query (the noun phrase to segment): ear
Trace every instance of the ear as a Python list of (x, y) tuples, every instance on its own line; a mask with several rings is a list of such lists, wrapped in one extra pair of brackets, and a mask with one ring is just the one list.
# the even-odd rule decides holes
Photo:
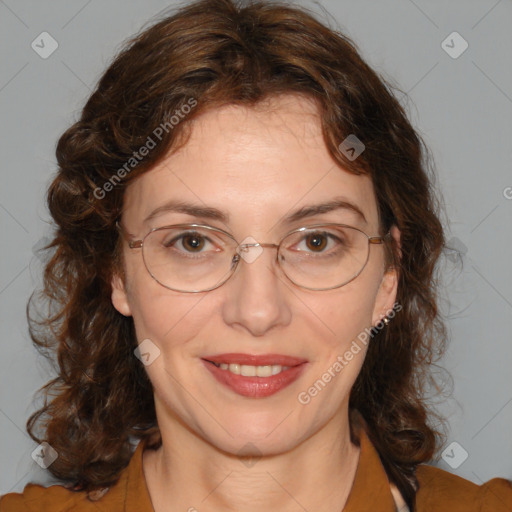
[[(398, 282), (399, 276), (397, 267), (390, 266), (385, 272), (382, 278), (381, 283), (377, 292), (372, 318), (372, 327), (379, 323), (389, 312), (393, 311), (393, 307), (396, 301), (398, 286)], [(391, 234), (395, 240), (398, 247), (399, 258), (401, 256), (400, 233), (399, 228), (393, 225), (390, 230)]]
[(111, 289), (112, 287), (111, 300), (113, 305), (118, 312), (125, 316), (132, 316), (131, 310), (128, 299), (126, 291), (124, 282), (122, 276), (114, 274), (111, 281)]

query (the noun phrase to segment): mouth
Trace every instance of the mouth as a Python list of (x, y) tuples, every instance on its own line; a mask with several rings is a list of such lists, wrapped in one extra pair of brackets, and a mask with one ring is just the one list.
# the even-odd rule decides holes
[(289, 356), (274, 354), (270, 354), (259, 356), (244, 354), (221, 354), (214, 356), (208, 356), (202, 359), (208, 369), (218, 381), (226, 386), (239, 395), (256, 398), (269, 396), (279, 391), (296, 380), (303, 371), (308, 361), (304, 359)]

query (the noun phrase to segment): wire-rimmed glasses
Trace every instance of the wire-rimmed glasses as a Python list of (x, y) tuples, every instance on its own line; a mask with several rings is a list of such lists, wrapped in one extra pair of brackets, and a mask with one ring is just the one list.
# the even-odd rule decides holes
[(249, 237), (240, 243), (230, 234), (222, 229), (200, 224), (177, 224), (153, 228), (140, 240), (129, 240), (118, 222), (117, 225), (127, 242), (130, 249), (142, 249), (143, 261), (149, 273), (160, 285), (175, 291), (187, 293), (196, 293), (214, 290), (224, 284), (235, 272), (241, 260), (251, 264), (265, 248), (276, 248), (276, 262), (286, 277), (295, 285), (308, 290), (319, 291), (334, 289), (345, 285), (357, 277), (365, 267), (369, 258), (371, 244), (382, 244), (392, 237), (389, 232), (383, 236), (370, 236), (358, 228), (344, 224), (324, 223), (297, 228), (287, 233), (278, 244), (260, 243)]

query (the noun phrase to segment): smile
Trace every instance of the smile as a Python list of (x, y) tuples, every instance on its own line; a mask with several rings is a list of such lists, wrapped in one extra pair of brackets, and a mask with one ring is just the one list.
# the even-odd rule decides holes
[(269, 364), (255, 365), (214, 361), (207, 359), (201, 359), (204, 365), (217, 382), (238, 395), (251, 398), (261, 398), (268, 397), (277, 393), (293, 383), (298, 379), (308, 365), (306, 360), (302, 362), (290, 361), (286, 361), (293, 365)]
[(289, 366), (275, 365), (269, 365), (259, 366), (247, 365), (220, 363), (211, 362), (216, 366), (223, 370), (229, 371), (236, 375), (241, 375), (247, 377), (269, 377), (273, 375), (276, 375), (290, 368)]

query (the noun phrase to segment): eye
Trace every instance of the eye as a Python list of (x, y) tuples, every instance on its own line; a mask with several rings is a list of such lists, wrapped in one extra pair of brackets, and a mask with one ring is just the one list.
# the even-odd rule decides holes
[(324, 253), (342, 243), (342, 242), (338, 237), (331, 233), (327, 232), (313, 232), (305, 235), (296, 245), (296, 250), (301, 251), (306, 251), (316, 253)]
[(305, 243), (308, 249), (310, 249), (316, 252), (325, 249), (328, 243), (328, 237), (323, 234), (317, 233), (319, 234), (312, 234), (305, 237)]
[(197, 232), (185, 232), (174, 236), (168, 240), (164, 240), (162, 243), (164, 247), (192, 253), (204, 252), (203, 249), (208, 248), (208, 244), (213, 247), (212, 241), (207, 237)]

